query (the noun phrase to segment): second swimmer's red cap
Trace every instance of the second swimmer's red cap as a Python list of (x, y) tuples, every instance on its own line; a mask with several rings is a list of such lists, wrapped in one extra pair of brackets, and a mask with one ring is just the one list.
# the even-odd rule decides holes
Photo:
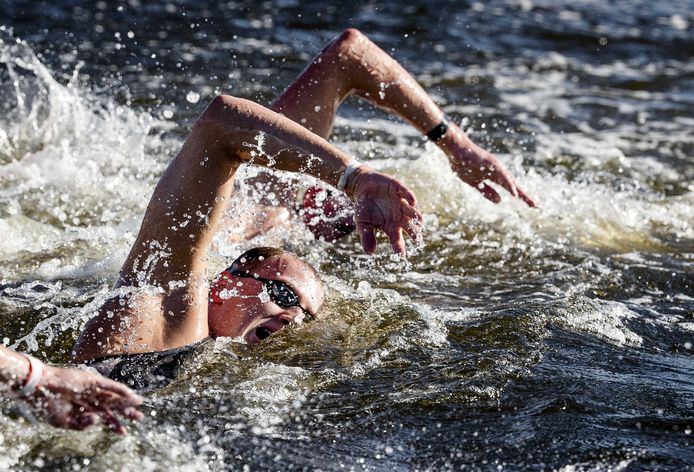
[(331, 243), (353, 232), (356, 228), (354, 220), (354, 209), (352, 203), (345, 195), (318, 186), (314, 186), (307, 189), (299, 200), (299, 212), (305, 224), (317, 239), (321, 238)]

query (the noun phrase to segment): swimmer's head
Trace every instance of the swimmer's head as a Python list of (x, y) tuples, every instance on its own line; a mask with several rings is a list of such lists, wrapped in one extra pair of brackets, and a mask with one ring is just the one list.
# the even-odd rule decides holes
[(268, 247), (259, 247), (250, 250), (238, 257), (229, 268), (220, 274), (211, 286), (208, 307), (208, 323), (211, 336), (243, 337), (248, 344), (256, 344), (287, 325), (304, 323), (315, 316), (323, 302), (324, 292), (323, 286), (315, 269), (292, 253), (280, 249)]

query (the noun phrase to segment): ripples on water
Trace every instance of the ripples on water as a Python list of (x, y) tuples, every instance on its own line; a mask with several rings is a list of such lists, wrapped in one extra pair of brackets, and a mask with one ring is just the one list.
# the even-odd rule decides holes
[[(400, 175), (416, 191), (428, 223), (427, 244), (405, 264), (391, 260), (384, 246), (375, 261), (360, 254), (356, 240), (316, 245), (301, 227), (276, 231), (249, 244), (280, 243), (318, 265), (331, 292), (323, 321), (283, 333), (254, 348), (222, 340), (203, 348), (173, 385), (147, 394), (147, 419), (131, 428), (131, 435), (118, 439), (96, 429), (87, 433), (63, 432), (19, 418), (7, 405), (0, 415), (0, 469), (18, 470), (221, 470), (349, 469), (358, 470), (684, 470), (694, 466), (692, 439), (694, 393), (692, 260), (694, 253), (692, 178), (694, 77), (693, 3), (508, 1), (482, 2), (358, 3), (350, 6), (293, 2), (225, 2), (205, 9), (196, 2), (3, 2), (0, 37), (0, 327), (5, 343), (62, 364), (80, 327), (104, 299), (136, 233), (151, 190), (195, 117), (214, 94), (222, 91), (268, 103), (330, 38), (349, 25), (360, 28), (406, 64), (446, 110), (476, 139), (496, 152), (541, 205), (536, 211), (508, 199), (496, 207), (449, 175), (444, 157), (403, 124), (348, 100), (335, 127), (338, 145), (380, 169)], [(246, 246), (229, 245), (219, 236), (212, 273)]]

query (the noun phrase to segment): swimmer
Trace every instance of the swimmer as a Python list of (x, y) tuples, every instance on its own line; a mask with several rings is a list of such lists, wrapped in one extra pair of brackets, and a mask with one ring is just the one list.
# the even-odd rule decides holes
[(46, 365), (34, 357), (12, 351), (12, 350), (0, 345), (0, 385), (14, 396), (25, 400), (39, 416), (43, 417), (52, 425), (66, 429), (83, 430), (100, 422), (105, 424), (117, 434), (126, 434), (126, 429), (114, 413), (132, 420), (143, 419), (143, 414), (136, 409), (144, 400), (124, 385), (90, 372), (69, 368), (59, 368)]
[[(250, 163), (283, 171), (308, 173), (342, 192), (352, 201), (354, 224), (364, 250), (371, 254), (377, 249), (376, 230), (384, 231), (395, 253), (405, 256), (404, 233), (416, 242), (421, 241), (422, 214), (418, 211), (414, 194), (396, 179), (371, 169), (327, 142), (337, 106), (352, 92), (406, 119), (447, 153), (454, 173), (495, 203), (501, 198), (486, 181), (494, 182), (533, 207), (534, 203), (493, 156), (470, 141), (460, 129), (445, 118), (444, 114), (401, 66), (359, 32), (350, 28), (329, 44), (269, 108), (247, 100), (226, 95), (215, 97), (196, 122), (182, 147), (161, 178), (148, 205), (140, 231), (115, 283), (123, 294), (106, 301), (95, 316), (87, 322), (72, 352), (76, 362), (112, 360), (108, 373), (124, 372), (123, 356), (138, 356), (150, 365), (151, 356), (176, 362), (182, 350), (205, 339), (223, 336), (242, 339), (254, 345), (289, 324), (300, 324), (318, 316), (325, 292), (316, 271), (293, 254), (274, 248), (256, 248), (241, 256), (209, 285), (206, 279), (207, 255), (233, 188), (234, 175), (241, 164)], [(250, 148), (248, 143), (262, 143)]]

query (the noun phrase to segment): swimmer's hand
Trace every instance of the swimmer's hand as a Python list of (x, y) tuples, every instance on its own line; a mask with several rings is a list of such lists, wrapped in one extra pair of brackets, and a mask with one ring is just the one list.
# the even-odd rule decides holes
[(114, 414), (118, 414), (128, 419), (139, 420), (145, 416), (136, 408), (142, 403), (143, 399), (126, 386), (97, 374), (76, 369), (44, 366), (39, 386), (35, 394), (28, 400), (39, 414), (54, 426), (68, 429), (83, 430), (100, 422), (104, 424), (117, 434), (126, 434), (127, 430)]
[(355, 208), (355, 223), (365, 252), (371, 254), (375, 252), (377, 244), (375, 234), (376, 229), (382, 229), (389, 239), (394, 252), (402, 257), (406, 255), (405, 244), (402, 234), (403, 229), (414, 242), (419, 244), (422, 240), (421, 231), (423, 219), (421, 214), (416, 207), (416, 199), (413, 193), (403, 184), (399, 180), (376, 171), (363, 164), (353, 172), (348, 179), (345, 192), (354, 200)]
[(461, 180), (478, 190), (486, 199), (498, 204), (501, 200), (500, 194), (484, 181), (488, 180), (501, 186), (514, 196), (521, 199), (530, 207), (536, 207), (534, 200), (522, 189), (518, 186), (514, 179), (494, 155), (483, 149), (471, 141), (459, 130), (455, 130), (452, 126), (450, 138), (447, 134), (440, 144), (447, 154), (451, 167)]

